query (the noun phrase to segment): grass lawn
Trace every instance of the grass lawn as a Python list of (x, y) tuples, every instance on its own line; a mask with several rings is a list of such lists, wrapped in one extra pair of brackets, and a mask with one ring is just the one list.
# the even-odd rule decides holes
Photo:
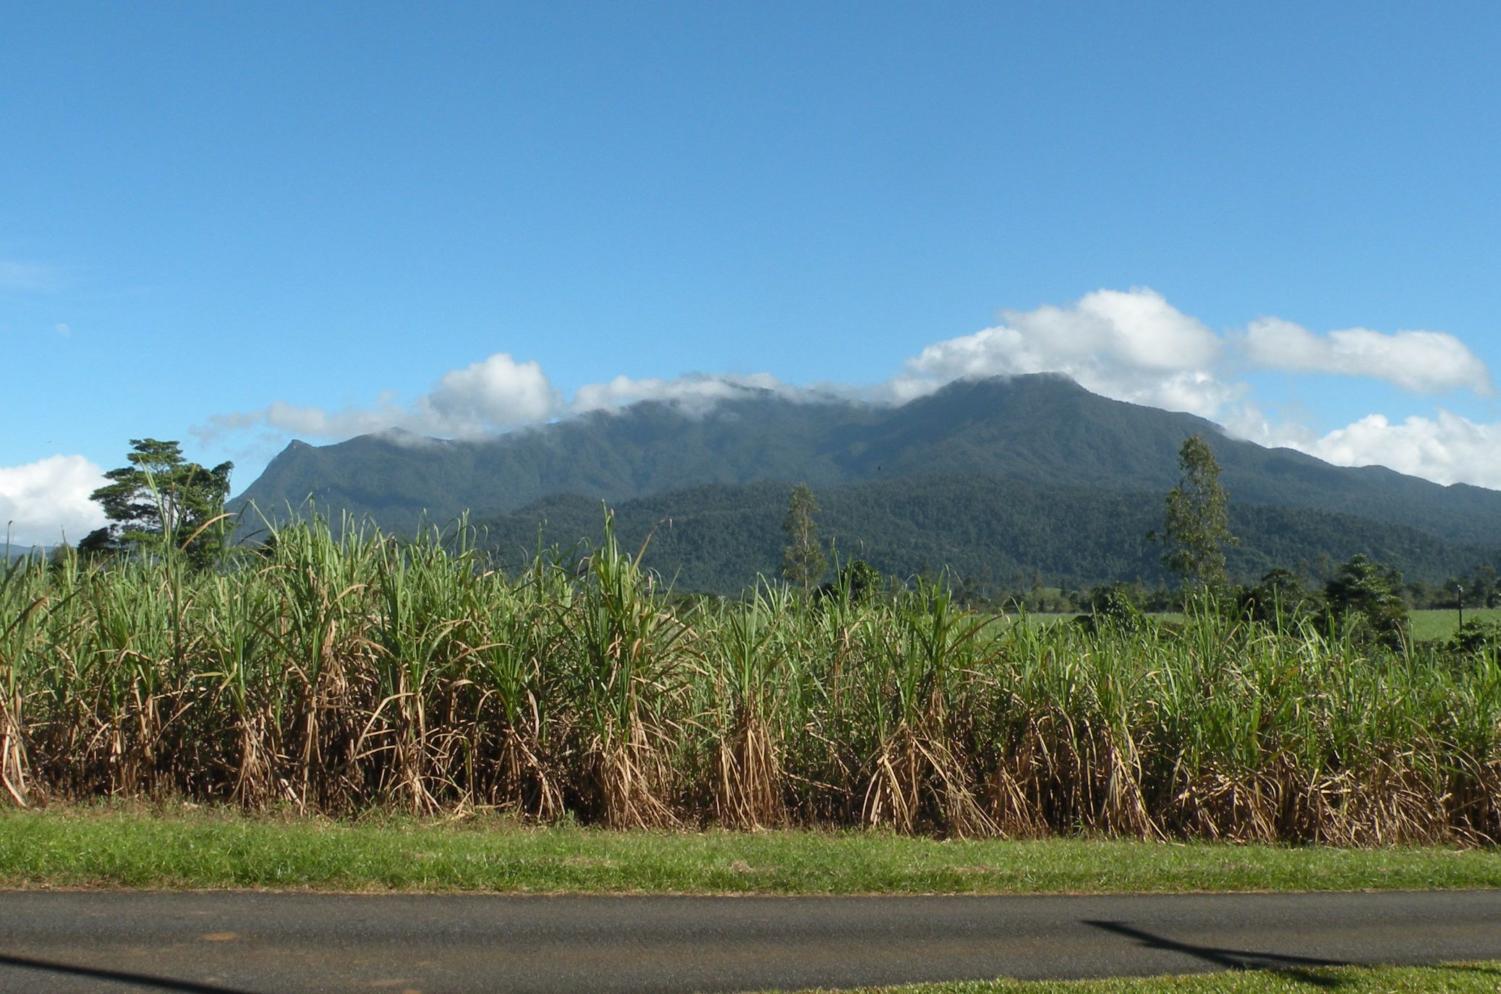
[(847, 989), (840, 994), (981, 994), (1186, 994), (1308, 994), (1325, 989), (1350, 994), (1416, 994), (1438, 992), (1495, 994), (1501, 987), (1501, 961), (1429, 967), (1327, 968), (1277, 972), (1251, 971), (1162, 978), (1051, 982), (996, 981), (943, 983), (894, 987)]
[[(1410, 611), (1411, 636), (1416, 641), (1447, 639), (1454, 635), (1458, 628), (1458, 613), (1452, 609), (1436, 609)], [(1464, 615), (1466, 621), (1501, 622), (1501, 608), (1466, 608)]]
[(1068, 839), (1033, 841), (943, 841), (871, 832), (621, 832), (565, 827), (531, 828), (488, 815), (448, 822), (389, 818), (348, 823), (296, 817), (250, 817), (223, 810), (103, 806), (0, 813), (0, 887), (78, 886), (515, 892), (845, 894), (998, 893), (1094, 893), (1400, 889), (1501, 887), (1501, 849), (1402, 848), (1368, 850)]

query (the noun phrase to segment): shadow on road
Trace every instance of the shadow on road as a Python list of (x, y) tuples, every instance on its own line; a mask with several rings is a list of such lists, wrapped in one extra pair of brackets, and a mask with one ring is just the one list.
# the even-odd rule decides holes
[(1254, 951), (1193, 945), (1166, 938), (1119, 922), (1094, 920), (1084, 920), (1087, 925), (1136, 940), (1145, 947), (1183, 953), (1215, 966), (1230, 970), (1266, 970), (1315, 987), (1332, 989), (1343, 985), (1339, 979), (1311, 972), (1310, 968), (1348, 965), (1340, 961)]
[(89, 967), (4, 954), (0, 954), (0, 970), (9, 967), (130, 984), (157, 991), (178, 992), (185, 994), (256, 994), (242, 989), (138, 973)]

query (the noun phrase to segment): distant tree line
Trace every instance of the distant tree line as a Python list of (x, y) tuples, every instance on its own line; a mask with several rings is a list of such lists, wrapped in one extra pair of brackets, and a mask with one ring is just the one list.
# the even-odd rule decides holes
[[(1465, 594), (1472, 606), (1496, 606), (1501, 600), (1501, 582), (1494, 567), (1482, 566), (1437, 588), (1404, 583), (1399, 570), (1358, 553), (1340, 565), (1319, 584), (1310, 587), (1300, 575), (1284, 567), (1272, 568), (1253, 584), (1232, 584), (1226, 568), (1226, 551), (1238, 543), (1229, 526), (1229, 503), (1212, 450), (1200, 436), (1189, 436), (1180, 449), (1181, 480), (1166, 496), (1162, 530), (1148, 536), (1164, 545), (1163, 565), (1180, 579), (1177, 587), (1120, 581), (1084, 589), (1046, 588), (1037, 574), (1030, 590), (983, 597), (961, 578), (955, 585), (960, 602), (1050, 613), (1082, 612), (1080, 621), (1132, 626), (1143, 623), (1144, 614), (1184, 608), (1189, 600), (1208, 601), (1215, 609), (1287, 628), (1307, 626), (1396, 648), (1409, 639), (1409, 607), (1459, 607)], [(789, 541), (784, 552), (784, 577), (810, 590), (826, 569), (813, 519), (818, 505), (809, 487), (800, 484), (792, 493), (784, 526)], [(856, 570), (862, 591), (886, 583), (868, 563), (856, 560), (821, 590), (851, 589), (850, 570)], [(1501, 627), (1475, 621), (1465, 624), (1455, 640), (1472, 649), (1478, 644), (1501, 644)]]
[[(958, 602), (977, 608), (1128, 618), (1135, 612), (1165, 612), (1183, 608), (1186, 598), (1210, 598), (1222, 608), (1264, 621), (1351, 629), (1392, 646), (1408, 638), (1407, 614), (1410, 609), (1501, 606), (1501, 577), (1494, 566), (1484, 563), (1439, 583), (1404, 580), (1399, 570), (1363, 552), (1321, 569), (1275, 565), (1249, 584), (1231, 581), (1227, 555), (1240, 544), (1231, 530), (1231, 509), (1212, 450), (1200, 436), (1189, 436), (1179, 450), (1180, 481), (1164, 499), (1161, 528), (1146, 536), (1160, 545), (1161, 575), (1090, 585), (1048, 584), (1035, 566), (1024, 583), (1001, 584), (943, 564), (908, 575), (884, 570), (864, 557), (840, 556), (837, 541), (822, 541), (816, 517), (820, 506), (810, 486), (801, 483), (792, 488), (780, 526), (784, 536), (779, 575), (806, 595), (822, 597), (838, 594), (858, 598), (924, 576), (948, 583)], [(107, 484), (92, 493), (109, 523), (80, 540), (77, 551), (87, 559), (146, 553), (170, 546), (183, 552), (187, 563), (200, 569), (224, 561), (233, 527), (225, 508), (232, 464), (227, 461), (211, 468), (186, 460), (177, 441), (132, 438), (126, 465), (106, 472)], [(1472, 620), (1462, 635), (1471, 640), (1501, 641), (1486, 625)], [(720, 535), (731, 544), (743, 540), (730, 531)]]

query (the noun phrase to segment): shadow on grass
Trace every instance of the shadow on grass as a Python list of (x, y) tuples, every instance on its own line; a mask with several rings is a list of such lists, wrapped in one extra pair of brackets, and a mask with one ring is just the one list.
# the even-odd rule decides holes
[(254, 994), (242, 989), (125, 971), (97, 968), (5, 954), (0, 954), (0, 969), (13, 968), (127, 984), (153, 990), (186, 994)]
[(1135, 940), (1145, 947), (1182, 953), (1214, 966), (1233, 971), (1265, 970), (1314, 987), (1332, 989), (1344, 985), (1339, 978), (1313, 972), (1311, 968), (1349, 965), (1341, 961), (1245, 950), (1193, 945), (1166, 938), (1119, 922), (1094, 920), (1084, 920), (1087, 925)]

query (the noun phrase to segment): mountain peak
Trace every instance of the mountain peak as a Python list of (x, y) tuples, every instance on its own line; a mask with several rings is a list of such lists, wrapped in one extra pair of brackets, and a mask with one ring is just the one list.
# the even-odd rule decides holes
[(1474, 488), (1450, 489), (1388, 471), (1376, 473), (1336, 467), (1297, 452), (1268, 449), (1230, 437), (1202, 418), (1099, 397), (1060, 373), (963, 379), (900, 406), (884, 406), (841, 399), (794, 397), (755, 387), (737, 390), (708, 409), (657, 401), (568, 419), (474, 442), (435, 441), (409, 432), (386, 432), (320, 448), (294, 441), (240, 497), (267, 509), (299, 504), (311, 492), (331, 514), (347, 510), (400, 532), (415, 528), (425, 508), (430, 520), (500, 514), (565, 493), (616, 503), (703, 486), (740, 486), (763, 481), (803, 481), (816, 488), (934, 476), (1020, 481), (1052, 487), (1081, 487), (1114, 493), (1162, 494), (1178, 482), (1178, 449), (1189, 434), (1204, 434), (1220, 462), (1232, 503), (1340, 511), (1421, 529), (1449, 541), (1482, 544), (1501, 532), (1501, 493)]

